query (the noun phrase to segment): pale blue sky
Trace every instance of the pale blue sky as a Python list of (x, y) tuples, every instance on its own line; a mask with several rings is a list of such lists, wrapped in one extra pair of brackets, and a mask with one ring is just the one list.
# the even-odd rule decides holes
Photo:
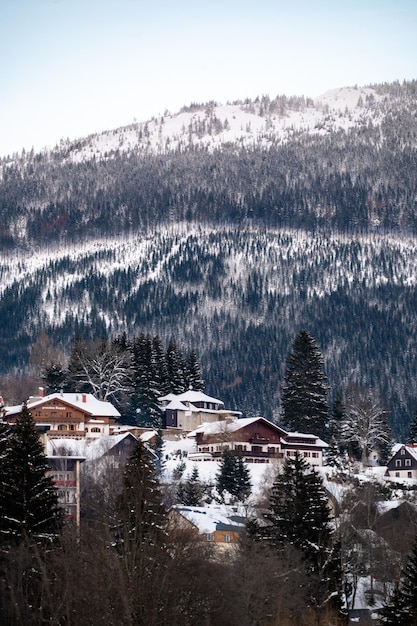
[(174, 113), (184, 104), (214, 100), (221, 102), (264, 94), (302, 94), (314, 97), (335, 87), (417, 78), (417, 0), (259, 0), (255, 2), (231, 0), (174, 0), (58, 0), (1, 0), (0, 5), (0, 155), (55, 144), (62, 138), (73, 138), (147, 119), (167, 109)]

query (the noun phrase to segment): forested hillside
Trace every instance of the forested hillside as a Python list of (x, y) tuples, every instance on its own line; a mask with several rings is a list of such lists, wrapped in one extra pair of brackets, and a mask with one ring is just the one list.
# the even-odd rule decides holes
[[(304, 327), (314, 335), (323, 353), (332, 394), (350, 383), (381, 389), (397, 436), (404, 436), (415, 405), (417, 306), (417, 252), (414, 238), (417, 228), (417, 81), (353, 90), (355, 105), (343, 107), (337, 99), (314, 102), (305, 98), (265, 97), (220, 108), (213, 103), (185, 108), (180, 114), (182, 127), (168, 138), (166, 129), (179, 117), (169, 116), (72, 143), (63, 141), (53, 152), (14, 155), (0, 162), (0, 231), (1, 261), (0, 338), (2, 375), (25, 370), (34, 341), (43, 329), (67, 353), (75, 337), (112, 337), (122, 332), (158, 334), (166, 343), (171, 337), (199, 353), (207, 390), (244, 414), (278, 418), (284, 362), (294, 336)], [(242, 128), (240, 137), (230, 135), (233, 124)]]
[(54, 253), (51, 260), (34, 255), (9, 261), (9, 266), (3, 265), (2, 284), (6, 286), (0, 304), (2, 365), (3, 373), (26, 365), (32, 343), (42, 330), (68, 352), (75, 336), (92, 337), (114, 336), (124, 330), (131, 335), (141, 331), (157, 334), (167, 341), (172, 337), (199, 354), (207, 389), (231, 407), (238, 408), (248, 415), (262, 414), (269, 418), (278, 418), (280, 386), (287, 352), (296, 333), (305, 326), (315, 336), (325, 357), (326, 369), (333, 392), (351, 383), (371, 386), (382, 391), (397, 429), (401, 430), (414, 408), (416, 314), (417, 251), (414, 240), (390, 236), (329, 236), (289, 231), (232, 230), (218, 228), (159, 233), (125, 240), (115, 239)]

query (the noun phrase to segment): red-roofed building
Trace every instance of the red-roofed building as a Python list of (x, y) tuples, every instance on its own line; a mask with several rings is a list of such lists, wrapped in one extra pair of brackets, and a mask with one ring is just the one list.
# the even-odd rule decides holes
[(255, 418), (242, 418), (203, 424), (193, 431), (189, 433), (188, 437), (195, 437), (197, 451), (188, 455), (190, 459), (200, 460), (220, 459), (225, 449), (229, 449), (241, 455), (244, 460), (249, 463), (268, 463), (272, 460), (284, 461), (286, 457), (296, 456), (297, 451), (310, 465), (323, 466), (323, 452), (329, 445), (313, 434), (295, 433), (288, 432), (262, 417)]
[[(44, 396), (42, 387), (37, 396), (31, 396), (27, 402), (27, 406), (37, 426), (46, 428), (48, 432), (48, 439), (57, 438), (73, 438), (77, 439), (88, 438), (92, 439), (111, 434), (116, 420), (120, 417), (120, 413), (110, 402), (97, 400), (93, 395), (84, 393), (55, 393)], [(4, 406), (1, 410), (2, 420), (12, 425), (22, 410), (22, 405), (10, 407)]]

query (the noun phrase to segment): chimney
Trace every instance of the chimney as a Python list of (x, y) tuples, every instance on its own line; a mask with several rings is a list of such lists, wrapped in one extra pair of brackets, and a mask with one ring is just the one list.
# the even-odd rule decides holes
[(44, 387), (39, 387), (38, 390), (38, 396), (42, 398), (44, 397)]
[(82, 396), (82, 402), (85, 403), (87, 402), (87, 397), (85, 393), (83, 393)]

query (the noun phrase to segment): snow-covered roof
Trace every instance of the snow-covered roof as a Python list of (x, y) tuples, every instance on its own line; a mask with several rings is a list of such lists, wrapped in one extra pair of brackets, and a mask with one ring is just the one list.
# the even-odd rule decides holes
[[(259, 420), (268, 421), (261, 417), (256, 417), (252, 418), (244, 418), (234, 419), (233, 421), (227, 420), (222, 420), (214, 422), (204, 422), (194, 430), (189, 433), (187, 437), (195, 437), (199, 433), (213, 434), (225, 432), (234, 432), (243, 428)], [(274, 426), (271, 422), (267, 422), (273, 426)]]
[[(29, 399), (27, 405), (30, 410), (47, 402), (55, 400), (60, 400), (75, 407), (76, 407), (93, 416), (106, 417), (120, 417), (119, 411), (109, 402), (96, 399), (92, 394), (72, 393), (55, 393), (44, 396), (37, 396)], [(11, 414), (6, 407), (6, 415)], [(20, 411), (22, 407), (21, 404), (19, 408), (16, 412)]]
[(398, 444), (394, 446), (393, 447), (393, 456), (395, 456), (403, 447), (407, 452), (413, 459), (417, 461), (417, 447), (405, 445), (403, 444)]
[(58, 454), (63, 448), (71, 456), (82, 456), (89, 460), (95, 460), (100, 458), (110, 450), (126, 438), (135, 437), (129, 432), (116, 435), (104, 436), (93, 440), (85, 439), (77, 440), (69, 438), (55, 439), (47, 441), (47, 455), (52, 457)]
[(302, 446), (309, 446), (326, 448), (329, 447), (328, 444), (315, 435), (314, 434), (295, 432), (288, 432), (283, 438), (284, 442), (288, 445), (297, 445), (297, 443), (290, 440), (293, 439), (299, 438), (303, 439)]
[(220, 404), (222, 405), (224, 404), (221, 400), (211, 397), (207, 395), (201, 391), (196, 391), (192, 389), (177, 395), (173, 394), (169, 394), (159, 399), (162, 401), (166, 401), (167, 400), (172, 401), (175, 399), (183, 403), (188, 402), (192, 403), (201, 402)]
[(396, 509), (401, 506), (405, 504), (412, 507), (417, 510), (417, 505), (413, 502), (408, 501), (403, 499), (396, 499), (394, 500), (384, 501), (380, 501), (376, 503), (377, 511), (382, 515), (386, 513), (391, 510)]
[(214, 434), (226, 432), (231, 433), (235, 432), (244, 428), (251, 424), (261, 421), (265, 423), (270, 427), (280, 432), (282, 443), (288, 446), (299, 444), (290, 440), (293, 438), (300, 438), (304, 440), (302, 444), (304, 447), (309, 446), (316, 448), (327, 448), (328, 444), (313, 434), (309, 434), (296, 432), (287, 432), (281, 427), (267, 420), (263, 417), (254, 417), (252, 418), (240, 418), (231, 420), (223, 420), (215, 422), (205, 422), (187, 435), (191, 438), (196, 437), (198, 433), (210, 434)]
[(221, 506), (215, 505), (216, 506), (196, 507), (180, 505), (176, 505), (172, 508), (176, 510), (195, 526), (201, 534), (211, 534), (218, 530), (243, 530), (245, 527), (244, 516), (234, 509), (225, 505)]

